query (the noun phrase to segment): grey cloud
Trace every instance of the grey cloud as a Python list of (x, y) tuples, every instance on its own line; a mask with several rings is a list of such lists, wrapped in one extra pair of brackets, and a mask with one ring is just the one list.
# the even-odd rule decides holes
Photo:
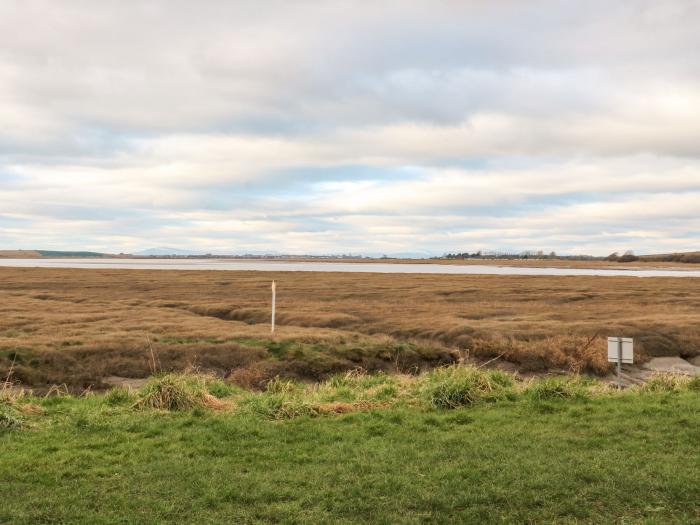
[[(700, 6), (696, 1), (517, 1), (293, 2), (87, 1), (10, 0), (0, 6), (0, 173), (12, 175), (0, 178), (0, 212), (14, 219), (0, 222), (0, 238), (8, 245), (28, 239), (56, 247), (48, 232), (66, 229), (66, 242), (130, 249), (149, 244), (281, 246), (290, 251), (396, 250), (423, 247), (438, 252), (469, 242), (604, 251), (621, 239), (635, 240), (640, 247), (698, 246), (698, 225), (692, 214), (700, 183), (700, 58)], [(479, 170), (459, 168), (475, 159), (482, 161)], [(573, 225), (561, 226), (572, 213), (579, 217)], [(366, 170), (342, 170), (347, 166), (366, 166)]]
[(490, 109), (505, 102), (508, 110), (533, 109), (542, 114), (604, 103), (597, 87), (607, 84), (608, 93), (641, 79), (634, 74), (655, 68), (659, 75), (668, 73), (694, 85), (698, 76), (687, 78), (700, 40), (692, 22), (698, 15), (695, 4), (676, 2), (676, 9), (661, 9), (653, 2), (568, 2), (512, 2), (404, 2), (400, 10), (385, 3), (304, 2), (293, 5), (274, 3), (255, 9), (245, 2), (209, 2), (199, 9), (186, 2), (147, 2), (140, 6), (119, 2), (83, 3), (30, 2), (5, 6), (0, 42), (11, 96), (20, 107), (40, 108), (63, 123), (122, 126), (134, 129), (177, 130), (203, 128), (254, 116), (282, 121), (301, 116), (307, 121), (341, 119), (365, 125), (405, 119), (439, 122)]

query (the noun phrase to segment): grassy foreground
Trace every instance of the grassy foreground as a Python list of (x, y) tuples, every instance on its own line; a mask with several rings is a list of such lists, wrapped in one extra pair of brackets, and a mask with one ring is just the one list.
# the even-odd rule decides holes
[(541, 523), (697, 523), (700, 518), (700, 395), (698, 382), (661, 378), (642, 389), (617, 394), (583, 379), (551, 379), (520, 385), (504, 374), (464, 368), (439, 370), (419, 378), (346, 374), (316, 386), (273, 381), (266, 392), (252, 393), (198, 376), (162, 376), (136, 393), (121, 390), (83, 397), (59, 396), (40, 398), (6, 396), (0, 405), (0, 483), (3, 493), (0, 523)]

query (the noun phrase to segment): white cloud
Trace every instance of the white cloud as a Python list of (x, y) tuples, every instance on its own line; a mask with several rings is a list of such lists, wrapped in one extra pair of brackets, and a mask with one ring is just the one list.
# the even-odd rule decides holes
[(700, 58), (700, 7), (695, 1), (624, 1), (453, 2), (405, 1), (399, 6), (389, 2), (224, 2), (148, 1), (140, 3), (28, 0), (0, 3), (0, 245), (11, 247), (81, 247), (120, 251), (165, 244), (224, 250), (271, 249), (301, 252), (455, 250), (476, 247), (536, 248), (606, 253), (616, 242), (641, 251), (699, 248), (697, 209), (700, 193)]

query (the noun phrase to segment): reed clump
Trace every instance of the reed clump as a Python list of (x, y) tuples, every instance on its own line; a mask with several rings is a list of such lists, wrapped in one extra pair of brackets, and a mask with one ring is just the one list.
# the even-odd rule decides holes
[(644, 392), (674, 392), (691, 391), (700, 392), (700, 376), (691, 377), (683, 374), (663, 373), (658, 373), (650, 377), (639, 389)]
[[(202, 408), (220, 409), (225, 407), (225, 403), (210, 393), (207, 387), (208, 377), (202, 374), (170, 373), (155, 376), (143, 387), (137, 393), (133, 407), (140, 409), (154, 409), (172, 411), (181, 411)], [(120, 395), (115, 395), (117, 399)]]
[(128, 405), (133, 404), (136, 400), (135, 393), (128, 387), (119, 386), (111, 389), (104, 394), (103, 400), (107, 405), (112, 406)]
[(24, 425), (24, 419), (17, 406), (17, 402), (20, 397), (18, 394), (13, 394), (11, 390), (7, 388), (0, 388), (0, 429), (10, 430), (22, 428)]
[(23, 428), (25, 423), (23, 417), (14, 410), (9, 407), (5, 406), (6, 407), (0, 406), (0, 430), (12, 430), (19, 429)]
[(314, 417), (325, 414), (334, 414), (361, 411), (388, 406), (397, 403), (407, 392), (406, 387), (402, 387), (402, 383), (408, 385), (407, 381), (400, 376), (381, 373), (369, 374), (363, 370), (358, 369), (347, 372), (336, 374), (324, 381), (313, 384), (305, 384), (277, 377), (268, 383), (264, 392), (252, 393), (243, 400), (243, 405), (250, 411), (265, 418), (276, 420), (302, 416)]
[(472, 405), (484, 401), (496, 401), (506, 399), (513, 396), (514, 381), (511, 375), (498, 371), (490, 371), (472, 367), (456, 367), (442, 367), (429, 373), (425, 378), (421, 389), (424, 397), (432, 407), (440, 409), (453, 409)]
[(9, 430), (22, 428), (24, 425), (24, 420), (17, 408), (18, 401), (24, 397), (25, 393), (23, 389), (14, 389), (11, 380), (13, 369), (12, 367), (2, 383), (0, 383), (0, 430)]
[(596, 382), (584, 376), (575, 375), (573, 376), (549, 376), (532, 381), (524, 390), (525, 396), (535, 401), (545, 401), (557, 399), (580, 399), (590, 397), (592, 393), (592, 388), (598, 386)]

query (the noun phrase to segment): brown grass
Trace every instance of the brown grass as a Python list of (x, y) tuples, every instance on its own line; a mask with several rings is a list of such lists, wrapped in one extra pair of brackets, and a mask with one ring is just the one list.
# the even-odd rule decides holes
[[(562, 369), (600, 374), (608, 371), (604, 339), (609, 334), (635, 337), (638, 358), (669, 355), (691, 356), (700, 354), (700, 279), (681, 278), (492, 276), (281, 272), (117, 270), (0, 268), (0, 378), (4, 378), (14, 360), (13, 379), (29, 386), (64, 384), (77, 388), (102, 386), (101, 379), (109, 376), (147, 377), (156, 366), (163, 372), (183, 370), (191, 366), (232, 378), (246, 386), (260, 387), (274, 375), (319, 380), (332, 373), (355, 368), (409, 373), (462, 358), (480, 361), (494, 359), (510, 362), (523, 372)], [(269, 283), (274, 278), (278, 283), (277, 331), (273, 339), (269, 333)]]
[(40, 253), (34, 250), (0, 250), (0, 258), (35, 258), (42, 257)]

